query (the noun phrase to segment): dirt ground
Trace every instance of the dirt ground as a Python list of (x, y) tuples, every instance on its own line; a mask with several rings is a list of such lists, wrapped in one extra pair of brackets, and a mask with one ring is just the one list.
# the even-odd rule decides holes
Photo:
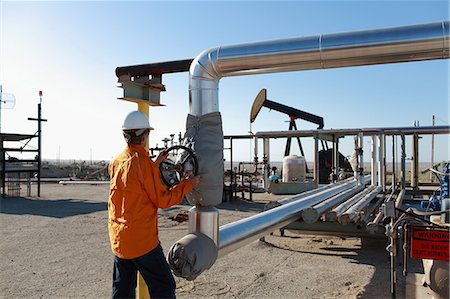
[[(108, 186), (42, 184), (41, 197), (20, 197), (0, 199), (1, 246), (0, 251), (0, 298), (107, 298), (111, 296), (112, 257), (107, 232), (107, 208)], [(256, 241), (217, 260), (213, 267), (193, 281), (177, 278), (177, 298), (390, 298), (389, 283), (389, 257), (386, 251), (381, 247), (363, 248), (359, 239), (301, 235), (288, 233), (284, 238), (276, 233), (265, 238), (266, 242)], [(187, 233), (187, 223), (177, 223), (167, 218), (189, 209), (185, 204), (160, 211), (159, 218), (160, 239), (166, 253), (172, 243)], [(219, 205), (221, 225), (252, 215), (261, 211), (266, 200), (255, 202), (241, 201)], [(404, 286), (399, 281), (397, 297), (402, 299)]]

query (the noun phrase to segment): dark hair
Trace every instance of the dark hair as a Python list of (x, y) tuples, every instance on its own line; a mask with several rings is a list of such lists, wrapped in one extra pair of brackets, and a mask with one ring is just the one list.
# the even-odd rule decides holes
[[(137, 132), (142, 130), (138, 130), (132, 129), (134, 130), (125, 130), (123, 131), (123, 135), (127, 144), (140, 144), (145, 135), (149, 133), (148, 132), (149, 130), (147, 129), (141, 132)], [(137, 135), (137, 133), (142, 133), (139, 135)]]

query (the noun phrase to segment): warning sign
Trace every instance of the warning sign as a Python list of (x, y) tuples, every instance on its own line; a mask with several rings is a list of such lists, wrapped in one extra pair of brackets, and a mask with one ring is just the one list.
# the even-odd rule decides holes
[(418, 259), (431, 259), (438, 260), (449, 261), (449, 230), (440, 228), (428, 227), (412, 227), (411, 242), (411, 257)]

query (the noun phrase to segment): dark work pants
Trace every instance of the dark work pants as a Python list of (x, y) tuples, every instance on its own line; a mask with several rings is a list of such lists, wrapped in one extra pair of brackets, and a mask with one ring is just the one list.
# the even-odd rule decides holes
[(115, 256), (114, 263), (112, 293), (112, 298), (135, 298), (135, 291), (137, 280), (137, 271), (139, 271), (147, 285), (151, 299), (162, 298), (175, 298), (175, 294), (176, 284), (168, 264), (163, 253), (162, 248), (159, 244), (155, 249), (140, 257), (133, 259), (122, 259)]

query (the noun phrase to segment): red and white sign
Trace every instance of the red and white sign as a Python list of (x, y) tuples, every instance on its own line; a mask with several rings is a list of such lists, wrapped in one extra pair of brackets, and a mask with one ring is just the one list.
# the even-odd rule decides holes
[(438, 260), (449, 261), (449, 233), (450, 233), (448, 229), (429, 227), (421, 227), (415, 226), (411, 228), (412, 232), (411, 237), (411, 257), (418, 259), (429, 259)]

